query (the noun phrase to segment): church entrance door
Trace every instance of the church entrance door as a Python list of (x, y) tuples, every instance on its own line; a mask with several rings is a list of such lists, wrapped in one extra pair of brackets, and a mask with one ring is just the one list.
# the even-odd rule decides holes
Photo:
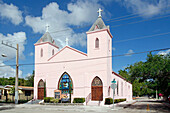
[(92, 100), (95, 101), (102, 101), (103, 99), (103, 85), (101, 79), (99, 77), (95, 77), (92, 82), (91, 89)]
[(43, 80), (40, 80), (38, 84), (38, 99), (42, 100), (44, 97), (44, 84)]

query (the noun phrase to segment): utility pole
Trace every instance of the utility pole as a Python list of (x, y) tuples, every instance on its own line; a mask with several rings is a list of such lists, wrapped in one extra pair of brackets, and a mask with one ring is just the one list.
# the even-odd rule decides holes
[(18, 65), (19, 57), (19, 46), (17, 43), (17, 47), (13, 47), (13, 46), (8, 44), (7, 42), (5, 45), (5, 42), (4, 44), (2, 40), (2, 44), (6, 46), (10, 47), (16, 50), (16, 71), (15, 84), (15, 104), (18, 104), (18, 71), (19, 63)]
[(16, 72), (15, 85), (15, 104), (18, 104), (18, 70), (19, 64), (18, 66), (19, 53), (19, 45), (17, 43), (16, 56)]

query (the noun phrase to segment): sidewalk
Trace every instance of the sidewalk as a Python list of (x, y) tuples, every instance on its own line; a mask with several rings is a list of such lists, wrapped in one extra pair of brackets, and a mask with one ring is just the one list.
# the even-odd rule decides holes
[[(130, 101), (126, 101), (114, 104), (114, 108), (118, 110), (119, 109), (127, 108), (129, 106), (135, 103), (136, 103), (137, 100), (132, 100)], [(113, 107), (113, 104), (109, 105), (103, 105), (106, 107)]]
[(4, 104), (0, 105), (0, 112), (2, 110), (11, 109), (15, 108), (15, 105), (13, 104)]

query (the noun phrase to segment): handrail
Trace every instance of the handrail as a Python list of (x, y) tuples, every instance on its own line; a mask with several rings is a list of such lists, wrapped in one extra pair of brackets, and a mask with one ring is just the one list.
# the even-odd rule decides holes
[(86, 106), (88, 102), (89, 102), (91, 98), (91, 94), (90, 92), (86, 98)]

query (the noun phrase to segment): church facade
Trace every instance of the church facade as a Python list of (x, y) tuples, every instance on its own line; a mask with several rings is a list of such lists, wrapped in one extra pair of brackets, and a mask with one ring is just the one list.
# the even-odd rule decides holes
[[(34, 89), (34, 99), (43, 99), (44, 95), (47, 97), (64, 98), (70, 97), (67, 95), (71, 92), (72, 101), (74, 98), (85, 98), (86, 105), (87, 104), (93, 101), (100, 101), (103, 105), (105, 98), (113, 97), (113, 91), (111, 87), (111, 82), (114, 78), (118, 87), (115, 89), (114, 98), (116, 99), (125, 98), (128, 100), (132, 100), (132, 84), (127, 81), (122, 77), (116, 73), (112, 71), (112, 35), (110, 32), (109, 26), (106, 26), (102, 19), (100, 15), (96, 21), (92, 26), (89, 31), (86, 32), (87, 36), (87, 53), (82, 52), (78, 50), (67, 45), (61, 49), (56, 45), (49, 32), (46, 32), (35, 44), (35, 66)], [(55, 93), (59, 91), (61, 93)]]

